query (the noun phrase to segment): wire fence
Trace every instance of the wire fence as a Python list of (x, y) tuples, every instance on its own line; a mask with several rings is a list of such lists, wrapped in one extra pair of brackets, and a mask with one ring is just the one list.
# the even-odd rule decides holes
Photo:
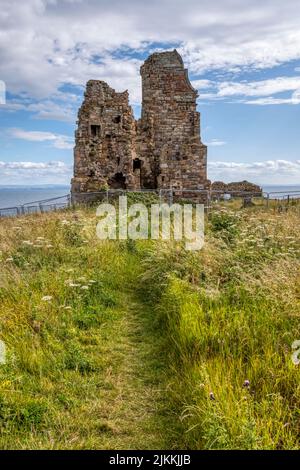
[(11, 217), (24, 215), (28, 214), (41, 213), (63, 209), (71, 207), (71, 196), (72, 195), (68, 194), (63, 196), (47, 199), (29, 202), (21, 205), (12, 206), (8, 207), (0, 208), (0, 217)]
[(81, 204), (88, 205), (98, 202), (113, 202), (119, 195), (146, 195), (152, 194), (159, 203), (168, 203), (169, 205), (179, 201), (187, 201), (203, 203), (208, 211), (222, 205), (230, 205), (239, 200), (241, 208), (253, 205), (259, 205), (276, 208), (280, 210), (286, 209), (291, 205), (300, 205), (300, 191), (283, 191), (263, 192), (235, 191), (225, 192), (221, 190), (212, 190), (164, 189), (159, 189), (155, 190), (151, 189), (132, 190), (120, 189), (109, 189), (96, 192), (78, 193), (74, 195), (68, 194), (63, 196), (26, 203), (22, 205), (0, 208), (0, 217), (7, 217), (20, 216), (28, 214), (41, 213), (69, 208), (72, 209)]

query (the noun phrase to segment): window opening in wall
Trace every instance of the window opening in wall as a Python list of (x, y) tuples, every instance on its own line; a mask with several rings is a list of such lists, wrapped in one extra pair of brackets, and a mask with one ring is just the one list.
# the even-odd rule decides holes
[(92, 125), (90, 126), (91, 136), (94, 137), (99, 137), (100, 135), (101, 128), (100, 125)]
[(133, 160), (133, 170), (141, 169), (141, 160), (137, 158)]

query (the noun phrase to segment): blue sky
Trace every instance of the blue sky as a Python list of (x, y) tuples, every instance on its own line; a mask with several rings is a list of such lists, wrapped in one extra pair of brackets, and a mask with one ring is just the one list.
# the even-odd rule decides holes
[[(15, 184), (68, 183), (72, 174), (73, 149), (77, 110), (80, 105), (86, 81), (91, 78), (105, 80), (118, 91), (129, 90), (131, 103), (137, 118), (140, 112), (141, 92), (139, 68), (145, 58), (154, 51), (177, 48), (182, 55), (194, 87), (199, 91), (198, 108), (201, 113), (202, 140), (208, 147), (208, 176), (213, 180), (235, 181), (246, 179), (262, 184), (300, 184), (300, 2), (296, 0), (264, 0), (225, 0), (213, 2), (206, 0), (152, 0), (150, 4), (136, 0), (29, 0), (22, 2), (15, 0), (0, 0), (0, 185)], [(4, 84), (6, 89), (6, 101), (4, 104)]]

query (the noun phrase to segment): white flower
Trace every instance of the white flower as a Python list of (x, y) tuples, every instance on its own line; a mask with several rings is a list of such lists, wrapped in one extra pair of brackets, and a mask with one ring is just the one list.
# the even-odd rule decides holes
[(1, 339), (0, 342), (0, 364), (5, 364), (6, 362), (6, 348), (5, 344)]
[(69, 285), (69, 287), (80, 287), (80, 284), (75, 283), (71, 282), (67, 285)]
[(41, 300), (44, 301), (51, 301), (53, 297), (51, 296), (44, 296), (44, 298), (43, 296)]
[(64, 309), (66, 310), (70, 310), (73, 308), (70, 306), (65, 306)]
[(88, 283), (90, 284), (94, 284), (97, 282), (94, 280), (89, 280)]
[(6, 259), (6, 262), (11, 262), (14, 260), (12, 259), (14, 258), (10, 257)]
[(33, 242), (32, 242), (28, 240), (24, 240), (22, 243), (24, 244), (22, 245), (29, 245), (27, 246), (33, 245)]
[(88, 290), (90, 288), (88, 286), (84, 285), (80, 287), (82, 288), (80, 289), (84, 290)]

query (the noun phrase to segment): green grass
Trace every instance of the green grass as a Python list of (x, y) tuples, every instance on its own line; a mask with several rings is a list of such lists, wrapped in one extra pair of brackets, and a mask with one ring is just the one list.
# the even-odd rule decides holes
[(96, 220), (93, 209), (86, 209), (0, 220), (0, 338), (6, 345), (6, 363), (0, 366), (0, 449), (179, 449), (299, 449), (299, 404), (300, 392), (299, 369), (291, 360), (291, 343), (300, 338), (299, 215), (297, 208), (291, 207), (287, 213), (259, 207), (242, 210), (221, 208), (209, 214), (206, 226), (206, 244), (200, 252), (187, 252), (181, 243), (142, 241), (133, 242), (99, 241), (95, 234)]

